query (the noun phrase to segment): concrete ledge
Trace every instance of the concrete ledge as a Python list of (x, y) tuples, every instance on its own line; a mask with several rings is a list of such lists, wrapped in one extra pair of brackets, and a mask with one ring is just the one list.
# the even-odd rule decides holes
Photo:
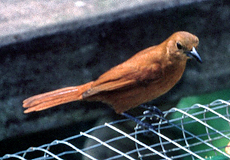
[(18, 2), (4, 1), (0, 2), (0, 7), (1, 21), (0, 28), (1, 32), (0, 39), (0, 47), (11, 44), (21, 42), (28, 41), (32, 39), (55, 34), (59, 32), (63, 32), (71, 30), (75, 30), (80, 28), (85, 27), (116, 20), (117, 19), (128, 17), (136, 15), (141, 14), (147, 11), (155, 11), (169, 8), (177, 6), (187, 5), (192, 3), (204, 1), (205, 0), (173, 0), (169, 1), (165, 0), (147, 0), (143, 1), (137, 0), (128, 0), (126, 1), (118, 0), (115, 2), (111, 0), (105, 1), (90, 0), (88, 1), (77, 1), (73, 0), (67, 1), (59, 1), (58, 4), (55, 0), (47, 1), (35, 1), (23, 0)]

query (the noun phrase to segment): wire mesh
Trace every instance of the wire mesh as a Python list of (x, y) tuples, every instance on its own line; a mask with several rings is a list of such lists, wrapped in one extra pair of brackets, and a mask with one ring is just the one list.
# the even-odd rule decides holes
[[(90, 159), (94, 160), (99, 159), (105, 159), (109, 160), (118, 159), (129, 159), (131, 160), (138, 159), (206, 159), (212, 157), (222, 157), (222, 159), (229, 159), (230, 155), (226, 153), (230, 139), (230, 116), (229, 111), (230, 101), (216, 100), (215, 101), (207, 105), (196, 104), (190, 107), (182, 109), (174, 108), (164, 112), (162, 118), (150, 108), (146, 108), (146, 110), (142, 116), (136, 117), (141, 123), (135, 123), (129, 119), (124, 119), (108, 123), (92, 128), (89, 130), (62, 140), (56, 140), (48, 144), (45, 144), (38, 147), (31, 147), (23, 151), (12, 154), (7, 154), (0, 158), (1, 160), (10, 159), (21, 159), (19, 160), (32, 159), (37, 160), (44, 159), (48, 160), (53, 159), (61, 160), (62, 159)], [(87, 141), (85, 146), (80, 148), (78, 142)], [(133, 129), (128, 129), (125, 127), (120, 127), (128, 124)], [(109, 136), (105, 138), (104, 133), (109, 133)], [(140, 124), (142, 123), (147, 124), (147, 127)]]

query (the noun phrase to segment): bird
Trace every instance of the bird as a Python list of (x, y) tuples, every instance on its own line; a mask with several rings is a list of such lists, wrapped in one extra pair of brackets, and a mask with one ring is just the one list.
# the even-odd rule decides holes
[(33, 96), (28, 98), (23, 101), (24, 113), (26, 113), (44, 110), (58, 105), (68, 103), (74, 101), (99, 101), (108, 105), (114, 109), (117, 114), (121, 114), (144, 103), (148, 102), (159, 97), (169, 91), (181, 78), (186, 67), (187, 59), (194, 59), (201, 63), (203, 62), (197, 51), (197, 47), (199, 43), (198, 37), (186, 31), (177, 31), (161, 43), (150, 47), (140, 51), (124, 62), (112, 68), (100, 76), (95, 80), (82, 85), (67, 87), (44, 93)]

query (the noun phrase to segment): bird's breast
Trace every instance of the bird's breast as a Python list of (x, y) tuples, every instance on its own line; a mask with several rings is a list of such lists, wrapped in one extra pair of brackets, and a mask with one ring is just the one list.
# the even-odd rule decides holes
[(148, 86), (146, 87), (145, 91), (148, 92), (148, 101), (156, 98), (164, 94), (170, 90), (181, 78), (185, 69), (185, 64), (183, 65), (173, 65), (167, 66), (164, 70), (163, 74), (159, 81), (155, 82), (150, 82)]

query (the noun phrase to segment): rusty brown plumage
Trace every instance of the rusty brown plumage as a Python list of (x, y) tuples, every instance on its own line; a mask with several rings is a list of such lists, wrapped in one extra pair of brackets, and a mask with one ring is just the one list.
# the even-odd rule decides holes
[(23, 107), (26, 108), (25, 113), (42, 110), (73, 101), (83, 100), (90, 101), (100, 101), (111, 105), (118, 114), (122, 113), (141, 104), (152, 100), (162, 95), (171, 89), (180, 79), (185, 69), (187, 60), (190, 58), (194, 58), (201, 63), (201, 59), (195, 48), (198, 46), (199, 41), (196, 36), (184, 31), (179, 31), (170, 36), (170, 37), (160, 44), (155, 46), (150, 47), (139, 52), (126, 61), (114, 67), (100, 76), (97, 80), (78, 86), (68, 87), (45, 93), (33, 96), (23, 101)]

